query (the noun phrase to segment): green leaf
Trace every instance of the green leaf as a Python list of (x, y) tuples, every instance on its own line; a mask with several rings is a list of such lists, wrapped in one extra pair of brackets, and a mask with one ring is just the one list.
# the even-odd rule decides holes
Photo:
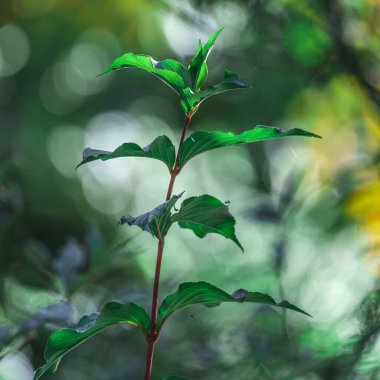
[(156, 159), (165, 163), (170, 171), (171, 172), (175, 162), (175, 148), (170, 139), (166, 136), (159, 136), (150, 144), (142, 148), (138, 145), (134, 143), (124, 143), (112, 152), (88, 148), (83, 151), (83, 159), (81, 163), (77, 165), (77, 168), (82, 165), (86, 164), (93, 161), (99, 160), (105, 161), (111, 159), (125, 157), (143, 157)]
[(179, 154), (179, 167), (180, 169), (192, 158), (201, 153), (212, 150), (217, 148), (254, 142), (264, 140), (293, 136), (298, 136), (320, 138), (318, 135), (299, 129), (292, 129), (287, 131), (277, 128), (259, 125), (252, 129), (237, 135), (230, 132), (204, 132), (202, 131), (193, 133), (190, 137), (185, 140)]
[(206, 62), (209, 54), (210, 53), (215, 42), (218, 36), (224, 28), (221, 28), (208, 40), (204, 47), (202, 47), (202, 43), (200, 39), (199, 41), (198, 48), (197, 52), (189, 66), (189, 69), (193, 91), (198, 91), (207, 78), (208, 70)]
[(182, 95), (180, 99), (181, 101), (181, 106), (184, 111), (186, 115), (190, 115), (194, 110), (199, 102), (199, 97), (189, 88), (185, 88)]
[(155, 220), (157, 219), (158, 224), (160, 229), (161, 236), (165, 237), (172, 223), (171, 220), (171, 213), (170, 211), (174, 206), (176, 202), (183, 194), (182, 192), (181, 194), (172, 196), (172, 198), (156, 207), (152, 210), (140, 215), (136, 217), (129, 215), (124, 216), (119, 220), (118, 225), (128, 224), (130, 226), (136, 225), (144, 231), (148, 232), (157, 237), (159, 236), (156, 226)]
[[(149, 72), (156, 76), (168, 85), (179, 95), (182, 107), (186, 115), (189, 115), (195, 111), (201, 102), (211, 96), (221, 92), (246, 87), (240, 78), (234, 73), (226, 70), (224, 80), (220, 83), (216, 85), (207, 87), (205, 90), (199, 91), (206, 79), (208, 74), (208, 68), (206, 62), (218, 36), (224, 28), (221, 28), (210, 38), (204, 46), (199, 40), (198, 51), (187, 69), (178, 61), (171, 59), (167, 59), (160, 61), (155, 61), (152, 57), (142, 54), (136, 54), (129, 52), (118, 58), (105, 70), (98, 75), (101, 76), (112, 71), (124, 68), (139, 68)], [(110, 153), (95, 150), (91, 153), (97, 154)]]
[(214, 95), (218, 94), (222, 92), (238, 89), (245, 89), (249, 87), (245, 85), (243, 80), (235, 73), (229, 70), (225, 70), (224, 78), (222, 82), (218, 84), (209, 86), (205, 89), (201, 91), (197, 94), (201, 102), (210, 97)]
[(239, 289), (232, 293), (231, 295), (220, 289), (206, 282), (190, 282), (181, 284), (176, 292), (166, 297), (163, 301), (159, 308), (156, 324), (156, 331), (159, 332), (165, 322), (170, 316), (178, 311), (190, 306), (197, 304), (203, 304), (210, 307), (218, 306), (221, 302), (232, 302), (241, 303), (246, 302), (264, 304), (288, 309), (310, 316), (310, 315), (301, 309), (287, 301), (276, 302), (273, 298), (266, 294), (255, 292), (250, 292), (243, 289)]
[(140, 306), (134, 303), (122, 304), (115, 302), (110, 302), (105, 305), (99, 314), (97, 313), (82, 317), (78, 325), (75, 329), (65, 329), (54, 332), (49, 338), (44, 353), (46, 363), (35, 372), (34, 380), (38, 379), (45, 373), (54, 373), (56, 370), (62, 357), (76, 347), (89, 338), (108, 327), (117, 324), (129, 324), (139, 328), (144, 335), (147, 336), (150, 328), (150, 319), (146, 311)]
[(171, 219), (172, 222), (177, 222), (181, 228), (187, 228), (192, 230), (198, 237), (202, 238), (209, 233), (217, 233), (235, 242), (243, 252), (244, 250), (237, 238), (235, 234), (235, 218), (229, 213), (227, 204), (209, 195), (201, 195), (203, 196), (193, 197), (184, 200), (178, 213), (174, 214)]
[(238, 75), (231, 71), (225, 70), (224, 80), (220, 83), (216, 85), (212, 85), (201, 91), (195, 92), (188, 88), (184, 88), (183, 94), (181, 98), (181, 105), (187, 115), (190, 111), (198, 107), (203, 101), (212, 96), (223, 92), (233, 90), (240, 89), (244, 89), (248, 88), (243, 81)]
[(184, 87), (190, 87), (190, 75), (187, 69), (180, 63), (172, 59), (166, 59), (158, 62), (148, 55), (140, 54), (136, 54), (129, 52), (114, 60), (112, 64), (105, 70), (98, 75), (101, 76), (112, 71), (124, 68), (139, 68), (148, 71), (160, 79), (174, 90), (179, 95), (181, 94)]
[(188, 378), (176, 376), (168, 376), (170, 377), (162, 378), (160, 379), (162, 380), (191, 380)]
[(189, 66), (189, 71), (192, 85), (191, 88), (195, 91), (197, 91), (201, 84), (202, 78), (203, 76), (204, 78), (203, 83), (206, 78), (208, 73), (208, 70), (207, 65), (204, 61), (203, 56), (203, 48), (201, 40), (199, 40), (198, 43), (198, 48), (196, 54), (193, 59)]

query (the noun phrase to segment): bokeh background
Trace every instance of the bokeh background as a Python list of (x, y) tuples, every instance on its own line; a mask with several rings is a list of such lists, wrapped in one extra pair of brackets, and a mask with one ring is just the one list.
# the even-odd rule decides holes
[[(380, 379), (380, 178), (380, 6), (377, 0), (156, 1), (140, 0), (80, 1), (60, 0), (2, 0), (0, 11), (0, 380), (32, 380), (33, 370), (43, 363), (43, 348), (51, 331), (77, 323), (79, 316), (97, 311), (109, 300), (134, 301), (149, 309), (157, 242), (136, 228), (115, 226), (123, 213), (140, 214), (163, 202), (169, 178), (165, 167), (158, 161), (133, 158), (91, 163), (74, 171), (84, 147), (112, 150), (127, 140), (145, 146), (161, 133), (178, 142), (184, 115), (175, 94), (157, 79), (140, 70), (122, 70), (98, 79), (94, 77), (123, 52), (148, 53), (158, 60), (171, 57), (188, 64), (196, 50), (198, 37), (204, 41), (221, 26), (226, 26), (209, 58), (209, 84), (222, 79), (224, 67), (237, 72), (253, 88), (215, 96), (203, 104), (193, 119), (190, 130), (216, 130), (240, 132), (262, 123), (287, 129), (299, 127), (324, 136), (322, 140), (290, 138), (213, 151), (192, 160), (174, 185), (177, 193), (185, 190), (187, 196), (207, 193), (231, 202), (230, 209), (237, 219), (237, 235), (247, 251), (243, 254), (229, 241), (213, 234), (198, 240), (190, 231), (173, 227), (167, 238), (160, 295), (174, 292), (180, 282), (206, 280), (230, 292), (238, 288), (271, 293), (276, 299), (285, 298), (310, 312), (314, 319), (254, 305), (225, 305), (213, 310), (198, 306), (176, 315), (166, 326), (156, 350), (153, 379), (175, 374), (199, 380), (230, 379), (323, 380)], [(59, 380), (95, 380), (142, 379), (146, 344), (137, 330), (114, 327), (88, 341), (64, 358), (57, 373), (46, 377)]]

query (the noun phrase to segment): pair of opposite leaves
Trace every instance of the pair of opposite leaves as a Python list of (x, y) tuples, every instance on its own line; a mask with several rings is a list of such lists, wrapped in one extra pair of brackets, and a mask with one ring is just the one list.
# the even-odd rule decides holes
[[(91, 337), (109, 327), (115, 325), (128, 324), (138, 328), (146, 338), (149, 334), (151, 321), (145, 309), (134, 303), (123, 304), (116, 302), (109, 302), (103, 308), (100, 313), (96, 313), (82, 317), (76, 329), (69, 328), (57, 331), (50, 335), (44, 353), (46, 363), (36, 371), (34, 379), (38, 379), (45, 373), (52, 373), (56, 371), (62, 357)], [(266, 294), (239, 289), (230, 294), (215, 286), (206, 282), (191, 282), (181, 284), (176, 292), (166, 297), (159, 307), (156, 322), (156, 334), (159, 334), (166, 320), (175, 313), (188, 307), (199, 304), (209, 307), (215, 307), (223, 303), (255, 303), (284, 308), (307, 315), (304, 311), (287, 301), (276, 302), (273, 298)], [(176, 377), (171, 377), (162, 380), (183, 380), (186, 378)]]

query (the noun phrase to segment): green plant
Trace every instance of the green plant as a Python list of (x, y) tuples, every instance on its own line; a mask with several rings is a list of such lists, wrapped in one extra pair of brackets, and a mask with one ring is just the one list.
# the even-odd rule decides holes
[[(176, 292), (166, 297), (158, 308), (158, 296), (161, 266), (166, 236), (173, 223), (178, 223), (181, 228), (192, 230), (198, 237), (202, 238), (209, 233), (219, 234), (233, 241), (243, 252), (243, 248), (235, 234), (235, 218), (229, 213), (228, 204), (210, 195), (203, 195), (184, 199), (178, 211), (174, 206), (184, 194), (172, 195), (175, 180), (189, 160), (200, 154), (217, 148), (289, 136), (320, 137), (300, 129), (294, 129), (287, 131), (265, 126), (258, 126), (239, 135), (221, 132), (196, 132), (185, 139), (188, 126), (201, 103), (210, 96), (230, 90), (247, 88), (239, 76), (226, 69), (222, 83), (202, 88), (208, 74), (207, 58), (222, 28), (203, 45), (200, 40), (198, 49), (188, 68), (173, 59), (157, 61), (148, 56), (128, 53), (116, 59), (109, 68), (99, 75), (123, 68), (141, 68), (155, 75), (172, 88), (178, 95), (185, 114), (185, 119), (177, 151), (168, 137), (160, 135), (150, 144), (143, 148), (133, 143), (124, 143), (112, 152), (86, 148), (83, 153), (83, 160), (78, 166), (97, 160), (107, 160), (122, 157), (145, 157), (160, 160), (167, 166), (170, 176), (165, 202), (150, 211), (136, 217), (129, 215), (121, 217), (119, 224), (134, 225), (151, 234), (158, 240), (157, 257), (153, 290), (151, 316), (139, 305), (132, 303), (123, 304), (116, 302), (107, 303), (98, 315), (83, 316), (76, 329), (65, 329), (57, 331), (50, 336), (45, 351), (46, 364), (36, 370), (35, 379), (39, 379), (45, 372), (54, 372), (63, 356), (88, 338), (108, 327), (117, 324), (129, 324), (138, 328), (144, 336), (148, 345), (146, 359), (145, 380), (149, 380), (151, 376), (154, 349), (166, 320), (176, 312), (195, 304), (203, 304), (209, 307), (216, 306), (223, 302), (241, 303), (246, 302), (265, 304), (288, 309), (308, 315), (305, 311), (286, 301), (277, 303), (270, 295), (239, 289), (230, 294), (206, 282), (190, 282), (181, 284)], [(173, 380), (181, 377), (168, 377)]]

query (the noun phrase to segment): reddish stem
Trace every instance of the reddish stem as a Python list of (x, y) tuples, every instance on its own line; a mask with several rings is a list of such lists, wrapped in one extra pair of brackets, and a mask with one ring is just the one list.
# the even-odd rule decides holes
[(180, 140), (179, 147), (177, 153), (174, 167), (172, 172), (170, 181), (167, 193), (166, 200), (169, 200), (171, 197), (175, 180), (178, 174), (179, 156), (180, 151), (183, 144), (187, 129), (187, 127), (191, 121), (192, 116), (191, 114), (187, 116), (186, 116)]
[(144, 380), (150, 380), (151, 376), (152, 367), (153, 361), (153, 357), (155, 345), (155, 343), (156, 342), (152, 341), (148, 343), (148, 347), (147, 351), (146, 362), (145, 373)]
[(152, 303), (151, 322), (151, 326), (148, 338), (148, 348), (147, 352), (146, 361), (145, 375), (144, 380), (150, 380), (153, 359), (154, 349), (156, 341), (155, 324), (157, 315), (158, 299), (158, 294), (160, 274), (161, 267), (162, 257), (164, 246), (164, 242), (161, 236), (158, 224), (156, 218), (156, 224), (159, 237), (158, 249), (157, 256), (155, 274), (153, 290)]
[[(162, 259), (164, 247), (164, 240), (161, 234), (157, 219), (155, 221), (159, 238), (157, 254), (152, 300), (151, 323), (150, 331), (147, 338), (148, 344), (146, 359), (146, 363), (144, 380), (150, 380), (152, 368), (154, 351), (155, 345), (160, 334), (156, 334), (156, 322), (158, 306), (158, 296), (160, 275)], [(178, 170), (179, 162), (179, 154), (185, 138), (187, 127), (191, 120), (192, 115), (186, 116), (176, 157), (175, 164), (171, 176), (167, 192), (166, 201), (171, 198), (175, 180), (179, 172)]]

